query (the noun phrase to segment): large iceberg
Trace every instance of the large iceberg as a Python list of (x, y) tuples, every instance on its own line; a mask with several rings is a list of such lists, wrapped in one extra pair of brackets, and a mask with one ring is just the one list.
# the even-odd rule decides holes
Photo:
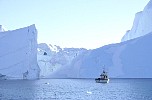
[(37, 62), (37, 31), (35, 27), (35, 25), (33, 25), (23, 28), (11, 31), (0, 32), (0, 48), (1, 46), (0, 53), (0, 74), (7, 77), (7, 78), (14, 79), (24, 79), (22, 78), (31, 79), (35, 79), (39, 78), (39, 74), (40, 70), (38, 65)]
[(108, 70), (109, 77), (114, 78), (151, 78), (152, 76), (151, 69), (152, 71), (152, 60), (151, 62), (152, 56), (152, 46), (150, 46), (152, 42), (152, 33), (146, 35), (135, 39), (129, 40), (125, 42), (114, 44), (107, 45), (93, 50), (89, 50), (82, 53), (75, 58), (74, 58), (70, 64), (66, 66), (62, 66), (62, 70), (57, 70), (56, 73), (53, 74), (56, 76), (50, 76), (50, 77), (65, 78), (94, 78), (99, 77), (99, 76), (104, 68), (107, 72)]

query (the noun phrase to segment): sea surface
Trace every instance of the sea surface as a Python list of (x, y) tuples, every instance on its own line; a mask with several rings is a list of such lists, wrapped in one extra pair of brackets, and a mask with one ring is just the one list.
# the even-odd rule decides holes
[(41, 79), (39, 80), (0, 80), (0, 100), (152, 100), (152, 79), (110, 79), (110, 82), (107, 84), (99, 83), (95, 83), (94, 79)]

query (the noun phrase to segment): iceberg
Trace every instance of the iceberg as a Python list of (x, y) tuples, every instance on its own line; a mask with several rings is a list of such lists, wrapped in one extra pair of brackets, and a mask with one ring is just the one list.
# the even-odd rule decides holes
[(38, 54), (37, 56), (38, 64), (41, 70), (40, 73), (40, 78), (65, 78), (67, 77), (66, 74), (65, 74), (61, 72), (65, 72), (69, 65), (71, 65), (71, 64), (75, 58), (80, 55), (86, 51), (88, 50), (81, 48), (61, 48), (60, 46), (43, 43), (39, 43), (41, 44), (38, 44)]
[(1, 46), (0, 53), (0, 74), (5, 75), (7, 78), (12, 79), (24, 79), (22, 78), (31, 79), (35, 79), (39, 78), (39, 75), (40, 69), (37, 63), (37, 31), (35, 25), (31, 25), (31, 26), (26, 27), (15, 30), (10, 31), (0, 32), (0, 48)]
[(151, 19), (152, 13), (152, 0), (149, 1), (149, 2), (145, 7), (143, 11), (136, 13), (133, 25), (131, 30), (127, 31), (125, 35), (123, 37), (121, 41), (123, 41), (121, 42), (125, 41), (139, 37), (147, 34), (151, 32), (152, 32), (152, 27), (151, 29), (152, 25), (152, 17)]

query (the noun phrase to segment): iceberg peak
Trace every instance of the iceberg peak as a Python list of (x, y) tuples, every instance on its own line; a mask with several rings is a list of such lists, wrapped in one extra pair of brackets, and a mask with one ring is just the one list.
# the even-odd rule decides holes
[(137, 13), (136, 13), (132, 28), (130, 31), (126, 32), (126, 33), (123, 37), (121, 41), (124, 42), (122, 41), (126, 41), (132, 39), (137, 38), (141, 36), (143, 36), (150, 33), (151, 31), (152, 33), (152, 27), (151, 29), (152, 25), (152, 17), (151, 19), (152, 13), (152, 0), (150, 0), (148, 4), (145, 6), (144, 10)]

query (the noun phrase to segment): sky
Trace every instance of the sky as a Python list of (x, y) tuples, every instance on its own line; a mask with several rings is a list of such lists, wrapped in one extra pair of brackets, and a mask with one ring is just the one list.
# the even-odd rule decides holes
[(63, 47), (69, 47), (82, 48), (93, 49), (107, 45), (113, 43), (119, 43), (122, 37), (126, 32), (126, 31), (131, 29), (136, 12), (142, 11), (149, 1), (150, 0), (0, 0), (0, 25), (2, 25), (9, 30), (13, 30), (31, 25), (31, 24), (35, 24), (38, 31), (38, 43), (46, 43), (56, 45)]

